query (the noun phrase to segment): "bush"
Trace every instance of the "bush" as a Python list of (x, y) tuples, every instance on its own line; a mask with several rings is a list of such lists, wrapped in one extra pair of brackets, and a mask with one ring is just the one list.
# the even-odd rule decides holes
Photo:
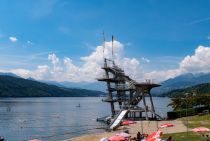
[(170, 112), (167, 112), (167, 115), (168, 119), (174, 119), (188, 116), (192, 116), (198, 114), (196, 110), (197, 109), (190, 108), (186, 110), (186, 109), (179, 110)]
[(178, 118), (178, 116), (177, 112), (173, 111), (169, 112), (167, 112), (167, 118), (170, 119), (174, 119)]
[(201, 107), (195, 108), (197, 114), (200, 113), (201, 113), (205, 110), (210, 110), (210, 107), (208, 106), (205, 106)]

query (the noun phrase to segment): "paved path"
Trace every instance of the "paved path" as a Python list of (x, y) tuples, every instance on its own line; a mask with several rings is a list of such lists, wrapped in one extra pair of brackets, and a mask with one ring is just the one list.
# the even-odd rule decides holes
[(165, 128), (163, 130), (163, 134), (172, 133), (186, 132), (186, 126), (181, 122), (183, 121), (173, 120), (171, 121), (145, 121), (141, 122), (139, 121), (135, 124), (128, 126), (122, 126), (116, 131), (109, 133), (111, 132), (107, 132), (96, 134), (94, 134), (86, 135), (74, 138), (66, 140), (64, 141), (101, 141), (99, 140), (103, 137), (109, 137), (115, 135), (115, 134), (124, 130), (129, 130), (129, 133), (133, 136), (131, 137), (136, 137), (137, 132), (140, 131), (142, 134), (142, 129), (141, 125), (143, 125), (143, 133), (148, 134), (152, 133), (153, 131), (157, 131), (157, 126), (161, 126), (159, 125), (166, 123), (171, 123), (175, 125), (176, 126)]

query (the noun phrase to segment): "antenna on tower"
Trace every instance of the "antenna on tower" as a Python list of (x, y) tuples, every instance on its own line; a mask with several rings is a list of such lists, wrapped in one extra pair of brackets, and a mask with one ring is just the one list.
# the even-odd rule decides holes
[(103, 59), (104, 57), (105, 45), (105, 34), (103, 30)]
[(112, 34), (112, 60), (114, 60), (113, 56), (114, 52), (113, 48), (114, 46), (114, 36)]

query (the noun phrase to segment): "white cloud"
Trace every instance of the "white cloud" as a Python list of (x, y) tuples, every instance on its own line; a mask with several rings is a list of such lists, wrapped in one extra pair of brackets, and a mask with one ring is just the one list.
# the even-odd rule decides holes
[(158, 82), (169, 79), (169, 78), (173, 78), (185, 72), (180, 69), (170, 69), (172, 70), (160, 71), (155, 71), (144, 73), (144, 76), (142, 76), (146, 79), (150, 79), (154, 81), (154, 82)]
[[(66, 81), (77, 82), (91, 82), (95, 81), (95, 79), (103, 76), (104, 72), (101, 68), (103, 65), (103, 46), (97, 46), (93, 51), (93, 52), (86, 56), (80, 58), (83, 63), (79, 66), (74, 63), (74, 61), (67, 57), (59, 59), (54, 52), (48, 55), (48, 60), (50, 61), (50, 65), (38, 65), (35, 70), (20, 69), (4, 70), (0, 70), (2, 72), (11, 72), (16, 74), (25, 78), (30, 77), (40, 80)], [(138, 81), (142, 81), (146, 79), (151, 79), (156, 81), (156, 82), (164, 80), (189, 72), (197, 73), (198, 72), (210, 72), (210, 47), (199, 46), (195, 51), (194, 55), (188, 55), (181, 60), (178, 68), (164, 71), (160, 71), (144, 72), (139, 60), (135, 58), (129, 58), (124, 56), (124, 45), (118, 41), (114, 41), (114, 55), (113, 57), (117, 65), (124, 69), (126, 74), (132, 78)], [(106, 42), (106, 47), (104, 51), (104, 56), (107, 58), (112, 58), (112, 51), (111, 42)], [(149, 59), (143, 57), (142, 60), (143, 61), (149, 62)]]
[(63, 71), (63, 69), (60, 65), (60, 61), (58, 57), (53, 53), (48, 55), (48, 60), (51, 61), (53, 68), (52, 73), (56, 74), (54, 75), (59, 75), (59, 73)]
[[(30, 71), (31, 70), (21, 69), (7, 70), (7, 72), (12, 72), (16, 74), (25, 78), (30, 77), (32, 77), (39, 80), (45, 79), (50, 80), (60, 81), (64, 81), (79, 82), (84, 81), (88, 82), (95, 81), (96, 78), (102, 77), (104, 72), (101, 68), (103, 64), (104, 59), (103, 58), (103, 47), (101, 46), (97, 46), (91, 54), (80, 58), (83, 62), (83, 66), (78, 66), (74, 64), (72, 60), (70, 58), (66, 57), (61, 61), (54, 53), (48, 55), (48, 59), (51, 63), (51, 65), (39, 65), (36, 70)], [(128, 58), (124, 57), (124, 45), (117, 41), (114, 41), (114, 52), (113, 56), (116, 62), (116, 64), (123, 68), (128, 75), (129, 73), (132, 77), (142, 75), (140, 72), (140, 63), (137, 59), (133, 58)], [(110, 42), (106, 42), (106, 47), (104, 51), (104, 56), (107, 58), (112, 58), (112, 46), (111, 48), (112, 43)]]
[(200, 46), (199, 45), (196, 49), (194, 54), (190, 56), (191, 55), (187, 55), (181, 62), (180, 61), (179, 68), (170, 70), (162, 71), (154, 71), (147, 73), (144, 74), (144, 77), (147, 78), (151, 78), (155, 79), (159, 81), (164, 80), (171, 78), (172, 78), (181, 74), (187, 73), (191, 72), (189, 73), (209, 72), (210, 72), (210, 47)]
[(27, 43), (27, 44), (32, 45), (33, 43), (32, 42), (28, 40)]
[(50, 80), (52, 76), (50, 69), (50, 67), (46, 65), (39, 65), (36, 70), (32, 72), (32, 77), (38, 80)]
[(48, 55), (48, 60), (50, 60), (53, 65), (55, 65), (59, 64), (59, 58), (53, 53)]
[(15, 37), (11, 37), (13, 36), (9, 37), (9, 40), (12, 42), (17, 42), (19, 40)]
[[(101, 67), (103, 64), (104, 59), (103, 58), (103, 47), (101, 46), (97, 46), (93, 52), (88, 56), (83, 57), (79, 58), (85, 63), (80, 67), (79, 67), (73, 64), (73, 62), (70, 58), (66, 58), (65, 57), (64, 62), (66, 69), (66, 74), (72, 78), (69, 78), (76, 82), (83, 81), (94, 81), (95, 79), (103, 76), (103, 71), (101, 68)], [(118, 65), (124, 68), (126, 72), (132, 72), (132, 74), (137, 74), (138, 71), (133, 71), (138, 68), (139, 64), (139, 62), (137, 59), (133, 58), (127, 58), (123, 57), (124, 49), (124, 45), (117, 41), (114, 41), (114, 53), (113, 55), (117, 65)], [(111, 52), (112, 52), (111, 42), (106, 42), (106, 47), (104, 51), (104, 56), (107, 58), (112, 58)]]
[(210, 48), (208, 47), (200, 46), (195, 50), (195, 54), (191, 56), (187, 56), (182, 60), (180, 64), (180, 68), (186, 71), (187, 72), (209, 72), (210, 70)]
[(142, 57), (141, 60), (147, 63), (151, 62), (150, 61), (148, 58)]
[(0, 70), (0, 72), (1, 72), (5, 73), (10, 72), (22, 77), (27, 78), (32, 76), (32, 72), (30, 70), (24, 69), (17, 69), (3, 70), (4, 69)]
[(207, 38), (208, 39), (210, 40), (210, 35), (208, 35)]

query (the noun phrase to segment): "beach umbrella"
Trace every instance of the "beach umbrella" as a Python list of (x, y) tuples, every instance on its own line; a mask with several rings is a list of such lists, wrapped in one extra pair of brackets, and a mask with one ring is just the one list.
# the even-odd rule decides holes
[(31, 141), (42, 141), (38, 139), (30, 139), (32, 140), (28, 140)]
[[(173, 127), (175, 125), (170, 123), (167, 123), (160, 125), (159, 129), (160, 128)], [(167, 128), (166, 131), (167, 133)]]
[(167, 123), (160, 125), (159, 129), (160, 128), (171, 127), (175, 126), (174, 125), (170, 123)]
[(205, 127), (196, 127), (198, 128), (193, 128), (192, 131), (195, 132), (202, 134), (204, 138), (204, 134), (210, 132), (210, 129)]
[(117, 133), (116, 136), (121, 136), (125, 138), (130, 138), (132, 136), (130, 134), (123, 132), (119, 133)]
[(115, 136), (117, 135), (110, 137), (109, 136), (108, 141), (125, 141), (125, 137), (119, 136)]
[(122, 125), (127, 125), (137, 123), (134, 121), (130, 120), (126, 120), (122, 122)]
[(205, 127), (196, 127), (198, 128), (193, 128), (192, 131), (195, 132), (203, 133), (206, 132), (210, 132), (210, 129)]
[(104, 137), (99, 140), (101, 141), (108, 141), (108, 138), (106, 137)]
[(145, 141), (161, 141), (161, 139), (162, 131), (158, 130), (157, 132), (154, 132), (149, 135), (146, 139)]

